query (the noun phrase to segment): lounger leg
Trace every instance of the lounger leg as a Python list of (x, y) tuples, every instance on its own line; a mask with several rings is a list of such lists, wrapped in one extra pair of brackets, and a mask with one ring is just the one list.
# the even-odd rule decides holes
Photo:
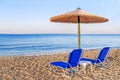
[(61, 76), (65, 77), (68, 77), (65, 72), (65, 69), (63, 69), (63, 75)]
[(63, 75), (61, 76), (66, 77), (65, 69), (63, 69)]
[(92, 64), (90, 64), (91, 68), (91, 71), (93, 71), (92, 66)]
[(104, 69), (104, 65), (105, 67), (104, 63), (101, 63), (100, 66), (101, 71), (105, 70)]
[(49, 65), (50, 69), (50, 71), (55, 72), (54, 67), (55, 66)]
[(52, 71), (52, 67), (53, 66), (49, 65), (50, 69), (50, 71)]
[(106, 58), (105, 66), (108, 68), (112, 67), (111, 66), (111, 64), (109, 60), (107, 59)]

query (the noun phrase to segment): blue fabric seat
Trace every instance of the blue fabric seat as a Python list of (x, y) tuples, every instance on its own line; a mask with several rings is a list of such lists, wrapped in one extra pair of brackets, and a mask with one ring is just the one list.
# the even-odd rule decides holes
[(101, 63), (104, 62), (104, 61), (106, 58), (108, 54), (110, 47), (104, 47), (100, 52), (97, 58), (98, 59), (93, 59), (85, 58), (81, 58), (80, 62), (81, 61), (89, 61), (93, 64)]
[(73, 50), (69, 55), (68, 62), (64, 62), (60, 61), (52, 62), (49, 64), (63, 69), (72, 68), (78, 66), (82, 53), (82, 49), (75, 49), (77, 50)]
[(63, 68), (71, 68), (72, 65), (72, 67), (76, 67), (76, 64), (72, 64), (71, 63), (71, 67), (69, 64), (64, 62), (60, 62), (58, 61), (56, 62), (52, 62), (51, 65), (52, 65)]

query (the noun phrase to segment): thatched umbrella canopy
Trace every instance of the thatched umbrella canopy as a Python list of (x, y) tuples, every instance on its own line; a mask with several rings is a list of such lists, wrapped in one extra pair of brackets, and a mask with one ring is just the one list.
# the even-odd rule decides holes
[(50, 18), (50, 21), (53, 22), (69, 23), (78, 23), (78, 48), (80, 48), (80, 23), (101, 23), (106, 22), (109, 20), (103, 17), (99, 16), (98, 16), (94, 14), (87, 12), (84, 11), (79, 8), (75, 9), (77, 10), (70, 11), (66, 13), (56, 16)]

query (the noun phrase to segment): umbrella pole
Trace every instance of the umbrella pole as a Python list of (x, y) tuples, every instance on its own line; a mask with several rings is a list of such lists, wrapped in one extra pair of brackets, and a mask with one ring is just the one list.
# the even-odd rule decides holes
[(80, 50), (80, 16), (78, 16), (78, 47)]

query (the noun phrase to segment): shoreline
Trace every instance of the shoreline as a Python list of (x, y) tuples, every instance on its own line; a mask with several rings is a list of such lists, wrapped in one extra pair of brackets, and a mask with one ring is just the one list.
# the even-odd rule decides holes
[[(64, 77), (60, 74), (57, 73), (61, 72), (61, 69), (56, 69), (56, 72), (53, 72), (51, 71), (49, 66), (50, 62), (57, 61), (67, 61), (69, 53), (63, 53), (61, 54), (44, 55), (40, 55), (24, 56), (11, 56), (1, 57), (0, 55), (0, 79), (3, 80), (15, 80), (13, 79), (20, 80), (53, 80), (70, 80), (71, 77)], [(113, 49), (111, 48), (107, 58), (111, 63), (113, 65), (109, 68), (105, 68), (105, 70), (101, 71), (100, 68), (94, 65), (93, 66), (93, 71), (90, 71), (88, 66), (86, 75), (83, 72), (81, 68), (79, 72), (80, 73), (76, 73), (73, 78), (73, 80), (116, 80), (120, 79), (120, 54), (120, 49)], [(100, 50), (96, 49), (98, 50), (84, 50), (83, 53), (83, 57), (88, 57), (94, 59), (96, 58), (99, 53)]]
[[(41, 53), (36, 53), (24, 54), (12, 55), (0, 55), (0, 57), (10, 57), (14, 56), (12, 57), (17, 56), (36, 56), (47, 55), (60, 54), (69, 53), (73, 50), (68, 50), (70, 51), (61, 51), (63, 52), (59, 51), (55, 52)], [(99, 50), (103, 48), (98, 48), (96, 49), (83, 49), (83, 51), (90, 51)], [(120, 49), (119, 47), (112, 47), (109, 49), (113, 50)]]

